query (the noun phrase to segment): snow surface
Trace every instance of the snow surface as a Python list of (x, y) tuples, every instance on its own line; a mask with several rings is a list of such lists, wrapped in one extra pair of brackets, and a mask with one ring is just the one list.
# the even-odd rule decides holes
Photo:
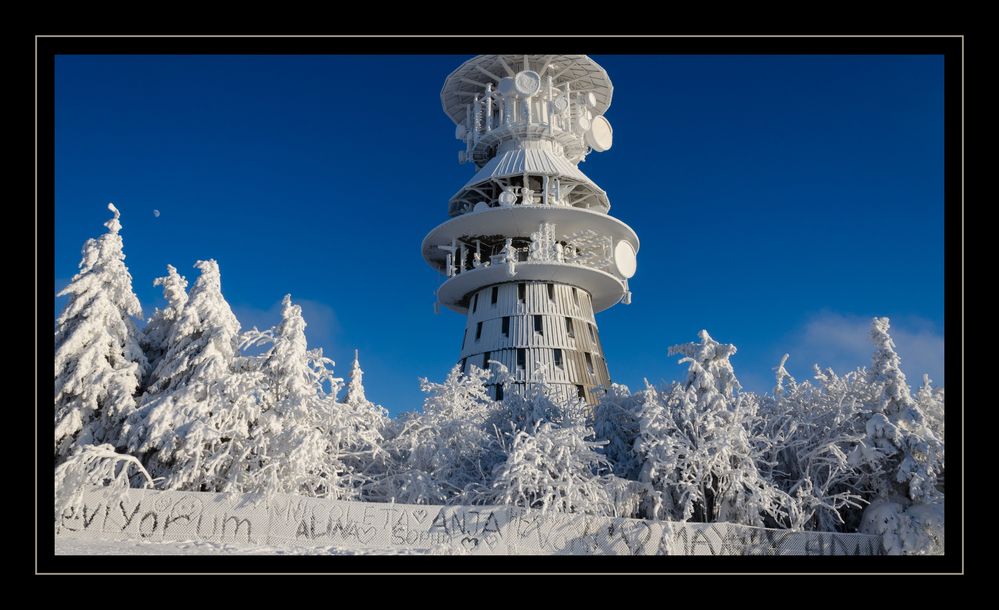
[(199, 541), (134, 541), (86, 540), (57, 538), (55, 544), (55, 555), (423, 555), (432, 553), (430, 549), (401, 549), (397, 548), (367, 549), (345, 549), (334, 546), (320, 547), (275, 546), (265, 545), (245, 545)]

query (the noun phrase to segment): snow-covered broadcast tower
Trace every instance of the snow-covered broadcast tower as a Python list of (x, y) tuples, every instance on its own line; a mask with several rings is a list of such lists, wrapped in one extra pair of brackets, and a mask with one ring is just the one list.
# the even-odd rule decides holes
[[(610, 106), (613, 88), (606, 71), (585, 55), (483, 55), (465, 62), (447, 78), (440, 96), (445, 113), (456, 123), (455, 137), (465, 143), (457, 161), (475, 165), (475, 175), (449, 200), (449, 219), (432, 230), (421, 243), (425, 261), (447, 277), (437, 291), (437, 303), (468, 316), (460, 357), (463, 372), (473, 365), (486, 369), (490, 360), (501, 362), (516, 376), (512, 391), (523, 392), (530, 383), (543, 380), (566, 396), (596, 401), (595, 388), (610, 385), (610, 376), (593, 315), (631, 297), (627, 281), (635, 274), (639, 238), (629, 226), (607, 214), (611, 206), (606, 193), (577, 168), (591, 151), (604, 152), (612, 146), (612, 129), (604, 114)], [(502, 387), (494, 387), (495, 398), (502, 399)]]

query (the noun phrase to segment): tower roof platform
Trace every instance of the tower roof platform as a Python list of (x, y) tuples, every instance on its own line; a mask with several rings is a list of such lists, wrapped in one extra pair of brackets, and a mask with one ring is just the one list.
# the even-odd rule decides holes
[(560, 87), (568, 83), (574, 92), (593, 93), (596, 99), (595, 114), (602, 114), (610, 107), (613, 87), (606, 71), (586, 55), (568, 55), (550, 54), (528, 55), (503, 54), (499, 55), (481, 55), (468, 60), (448, 76), (440, 96), (444, 111), (456, 125), (465, 122), (467, 105), (491, 82), (495, 87), (502, 78), (511, 77), (524, 70), (533, 70), (543, 78), (552, 75), (554, 87)]

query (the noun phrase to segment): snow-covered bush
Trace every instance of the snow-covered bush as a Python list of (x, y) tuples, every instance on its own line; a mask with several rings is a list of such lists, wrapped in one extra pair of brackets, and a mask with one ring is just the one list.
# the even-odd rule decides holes
[(885, 499), (877, 499), (870, 504), (865, 511), (860, 528), (861, 533), (881, 536), (885, 553), (892, 555), (911, 555), (942, 554), (944, 550), (944, 503), (918, 503), (905, 506), (901, 503)]
[(57, 519), (68, 508), (78, 503), (87, 486), (96, 486), (117, 488), (122, 490), (138, 486), (149, 488), (154, 486), (152, 478), (137, 459), (130, 455), (117, 453), (111, 444), (103, 444), (98, 446), (92, 445), (76, 446), (70, 456), (55, 469), (54, 485), (55, 489), (55, 514)]
[(377, 487), (377, 496), (385, 500), (409, 503), (446, 503), (456, 498), (470, 485), (482, 485), (489, 480), (492, 468), (500, 458), (496, 453), (494, 437), (484, 426), (497, 405), (489, 396), (486, 383), (492, 376), (491, 372), (472, 366), (467, 374), (463, 374), (456, 364), (442, 384), (434, 383), (421, 378), (421, 389), (427, 393), (422, 413), (409, 416), (402, 422), (390, 443), (395, 459), (391, 471), (381, 478)]
[(777, 382), (773, 396), (766, 396), (762, 399), (759, 435), (765, 439), (763, 456), (758, 463), (763, 474), (785, 492), (786, 520), (780, 524), (795, 530), (843, 531), (856, 529), (864, 500), (863, 495), (869, 476), (880, 476), (880, 471), (873, 470), (865, 475), (857, 471), (848, 456), (863, 438), (863, 431), (857, 427), (863, 420), (863, 394), (857, 394), (856, 374), (849, 374), (844, 378), (816, 369), (817, 387), (808, 382), (798, 383), (783, 367), (789, 357), (785, 354), (777, 368)]
[(516, 430), (506, 450), (506, 459), (495, 467), (489, 488), (473, 493), (473, 502), (480, 504), (507, 504), (546, 511), (581, 513), (595, 515), (612, 515), (615, 509), (613, 499), (605, 486), (607, 476), (597, 476), (598, 471), (606, 473), (609, 468), (605, 457), (595, 451), (602, 444), (592, 440), (592, 431), (579, 424), (561, 426), (548, 422), (537, 422), (527, 430)]
[(135, 397), (147, 365), (133, 317), (142, 316), (139, 302), (132, 290), (131, 277), (125, 265), (119, 212), (112, 203), (107, 207), (115, 216), (104, 224), (109, 231), (97, 239), (90, 239), (84, 244), (80, 270), (58, 296), (69, 296), (69, 301), (56, 321), (54, 375), (54, 437), (56, 462), (66, 459), (76, 445), (116, 443), (121, 423), (136, 409)]
[(634, 449), (634, 445), (639, 433), (639, 419), (643, 397), (642, 393), (631, 394), (628, 387), (620, 384), (613, 384), (601, 398), (594, 411), (594, 430), (598, 439), (606, 440), (607, 444), (602, 448), (615, 475), (624, 479), (637, 480), (642, 464)]

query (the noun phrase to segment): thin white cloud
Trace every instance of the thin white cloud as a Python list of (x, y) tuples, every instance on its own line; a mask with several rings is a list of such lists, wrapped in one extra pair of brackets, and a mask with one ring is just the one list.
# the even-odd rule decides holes
[[(340, 327), (335, 312), (330, 306), (317, 301), (306, 299), (298, 299), (292, 293), (292, 303), (302, 306), (302, 315), (306, 322), (306, 335), (310, 348), (319, 347), (330, 348), (333, 344), (335, 336), (339, 333)], [(281, 319), (281, 301), (279, 300), (267, 309), (263, 309), (247, 305), (234, 305), (232, 309), (244, 330), (255, 326), (262, 330), (277, 325)]]
[[(812, 378), (812, 364), (818, 364), (824, 368), (830, 368), (841, 374), (861, 366), (869, 367), (874, 349), (870, 337), (872, 317), (839, 314), (834, 312), (822, 312), (810, 318), (800, 330), (792, 336), (784, 350), (791, 355), (787, 367), (799, 379)], [(890, 331), (910, 386), (919, 387), (923, 373), (928, 373), (936, 385), (944, 386), (944, 334), (930, 321), (916, 317), (892, 319)]]

